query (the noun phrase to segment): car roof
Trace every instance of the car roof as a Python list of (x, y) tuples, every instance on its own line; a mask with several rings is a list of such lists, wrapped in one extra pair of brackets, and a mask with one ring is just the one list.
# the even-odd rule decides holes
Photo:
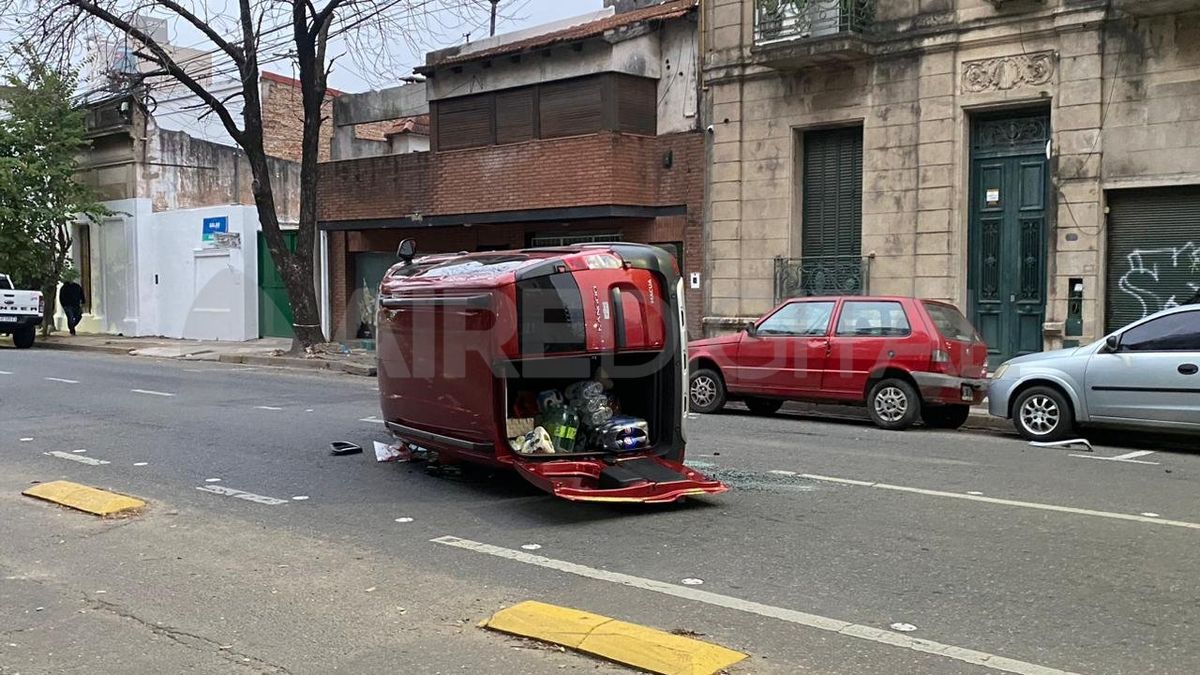
[(787, 299), (785, 302), (789, 302), (802, 301), (806, 302), (819, 301), (834, 302), (838, 300), (863, 301), (871, 302), (876, 301), (901, 302), (908, 301), (925, 302), (923, 301), (936, 302), (940, 304), (950, 304), (934, 300), (926, 300), (910, 296), (874, 295), (844, 295), (840, 296), (806, 296)]

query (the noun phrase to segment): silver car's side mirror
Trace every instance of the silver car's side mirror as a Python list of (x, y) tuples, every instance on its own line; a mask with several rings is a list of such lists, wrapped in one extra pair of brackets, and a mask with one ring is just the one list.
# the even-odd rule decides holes
[(1105, 340), (1105, 352), (1110, 353), (1115, 353), (1119, 350), (1120, 344), (1120, 340), (1118, 335), (1110, 335)]

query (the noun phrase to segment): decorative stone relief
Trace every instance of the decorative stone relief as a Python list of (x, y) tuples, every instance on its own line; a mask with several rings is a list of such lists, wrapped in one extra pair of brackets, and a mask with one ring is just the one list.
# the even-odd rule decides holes
[(1040, 52), (963, 62), (961, 87), (964, 92), (975, 93), (1002, 90), (1008, 90), (1021, 86), (1040, 86), (1048, 83), (1053, 79), (1057, 65), (1055, 53), (1051, 51)]

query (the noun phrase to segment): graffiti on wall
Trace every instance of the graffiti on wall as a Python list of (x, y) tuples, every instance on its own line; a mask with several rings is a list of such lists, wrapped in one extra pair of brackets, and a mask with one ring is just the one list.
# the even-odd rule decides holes
[[(1172, 308), (1195, 300), (1200, 291), (1200, 245), (1190, 241), (1181, 246), (1152, 249), (1136, 249), (1127, 255), (1129, 270), (1119, 279), (1119, 287), (1122, 292), (1134, 298), (1140, 303), (1143, 318), (1161, 310)], [(1192, 275), (1183, 287), (1173, 281), (1182, 269)]]

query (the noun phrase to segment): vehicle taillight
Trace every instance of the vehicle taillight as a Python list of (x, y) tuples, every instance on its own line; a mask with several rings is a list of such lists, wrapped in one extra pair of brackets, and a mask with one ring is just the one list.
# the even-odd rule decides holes
[(935, 370), (946, 371), (950, 369), (951, 359), (949, 352), (943, 349), (935, 348), (932, 352), (931, 361), (934, 366)]
[(45, 300), (43, 296), (39, 295), (38, 302), (38, 314), (44, 314), (45, 306)]

